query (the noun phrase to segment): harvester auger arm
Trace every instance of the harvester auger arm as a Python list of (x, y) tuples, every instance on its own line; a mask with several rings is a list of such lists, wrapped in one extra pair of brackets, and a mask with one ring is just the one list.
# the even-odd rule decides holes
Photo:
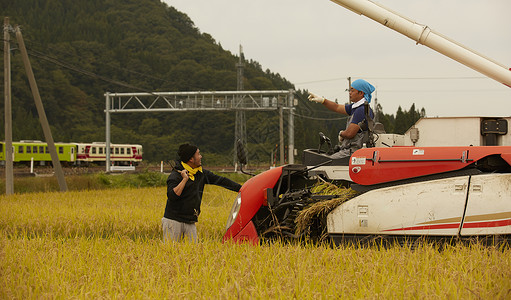
[(331, 0), (331, 1), (352, 11), (358, 14), (363, 15), (383, 25), (408, 37), (413, 40), (418, 44), (422, 44), (444, 55), (465, 65), (470, 68), (483, 74), (499, 82), (511, 87), (511, 69), (488, 58), (436, 32), (427, 26), (419, 24), (412, 20), (400, 15), (381, 5), (368, 0)]

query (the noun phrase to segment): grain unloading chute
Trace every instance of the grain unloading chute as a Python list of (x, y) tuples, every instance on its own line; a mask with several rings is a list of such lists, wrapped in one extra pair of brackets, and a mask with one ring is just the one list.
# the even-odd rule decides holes
[(358, 14), (363, 15), (381, 24), (406, 36), (413, 40), (418, 44), (422, 44), (487, 76), (510, 87), (511, 87), (511, 72), (509, 68), (490, 59), (432, 30), (429, 26), (419, 24), (412, 20), (400, 15), (381, 5), (368, 0), (330, 0)]

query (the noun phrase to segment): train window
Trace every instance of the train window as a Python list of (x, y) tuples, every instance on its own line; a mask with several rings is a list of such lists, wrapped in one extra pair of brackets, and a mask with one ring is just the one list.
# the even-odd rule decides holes
[(131, 149), (129, 148), (126, 149), (126, 154), (131, 154)]
[(44, 146), (39, 146), (39, 153), (44, 153)]
[(113, 148), (110, 148), (110, 154), (111, 154), (115, 153), (113, 152)]
[(3, 144), (0, 144), (0, 152), (3, 152)]
[(26, 153), (31, 153), (31, 147), (29, 146), (27, 146), (26, 149), (27, 150)]
[(116, 147), (115, 150), (115, 154), (119, 154), (119, 148)]
[[(24, 147), (21, 145), (19, 146), (18, 147), (18, 153), (23, 153), (24, 148), (23, 150)], [(0, 147), (1, 148), (1, 144)], [(0, 150), (1, 152), (1, 149)]]
[(92, 147), (92, 154), (96, 154), (96, 147)]
[(124, 149), (126, 148), (120, 148), (120, 154), (124, 154)]
[(47, 146), (45, 146), (45, 153), (49, 153), (49, 150)]
[(35, 153), (38, 153), (37, 148), (37, 146), (32, 146), (32, 150), (34, 150), (31, 152)]
[(59, 154), (63, 154), (64, 153), (63, 149), (64, 151), (63, 147), (59, 146), (58, 149)]
[(104, 148), (100, 147), (99, 150), (99, 154), (103, 154), (103, 152)]

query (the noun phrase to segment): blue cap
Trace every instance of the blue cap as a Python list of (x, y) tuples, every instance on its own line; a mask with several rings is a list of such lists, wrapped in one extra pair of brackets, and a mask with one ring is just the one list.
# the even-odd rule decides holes
[(351, 87), (359, 91), (365, 92), (364, 93), (364, 97), (369, 104), (372, 98), (371, 93), (375, 91), (375, 87), (366, 81), (362, 79), (358, 79), (353, 82), (352, 81)]

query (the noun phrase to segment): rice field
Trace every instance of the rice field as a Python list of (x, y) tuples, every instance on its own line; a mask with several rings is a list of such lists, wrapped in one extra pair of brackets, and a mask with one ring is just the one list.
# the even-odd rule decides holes
[(276, 243), (255, 246), (221, 243), (225, 224), (235, 193), (212, 186), (207, 186), (198, 227), (200, 243), (196, 244), (186, 243), (162, 244), (160, 224), (165, 204), (165, 188), (131, 188), (65, 192), (30, 193), (0, 196), (0, 299), (69, 299), (124, 298), (160, 299), (164, 298), (185, 299), (250, 299), (273, 298), (325, 299), (329, 298), (368, 299), (408, 298), (431, 299), (511, 299), (511, 249), (505, 248), (485, 247), (478, 245), (449, 247), (440, 250), (430, 245), (423, 245), (414, 250), (398, 246), (382, 250), (370, 248), (344, 247), (333, 248), (325, 246)]

